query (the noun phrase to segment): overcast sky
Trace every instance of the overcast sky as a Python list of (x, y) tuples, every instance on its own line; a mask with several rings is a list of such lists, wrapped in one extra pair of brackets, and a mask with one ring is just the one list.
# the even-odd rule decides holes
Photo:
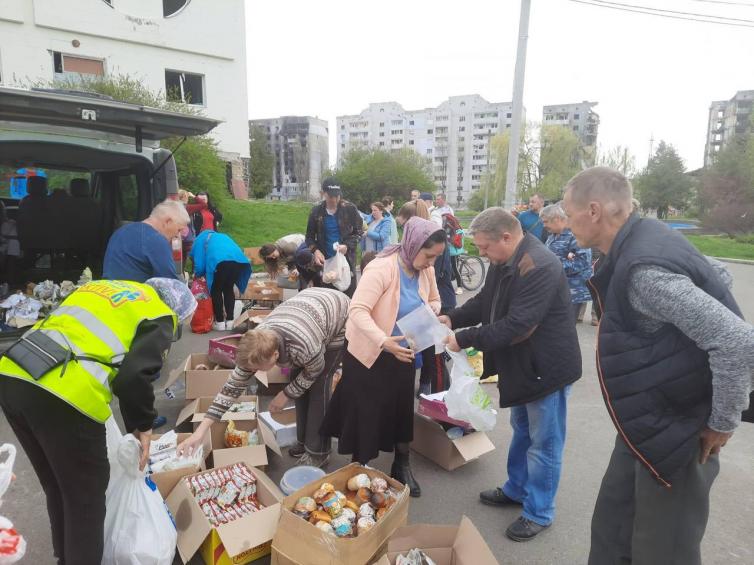
[[(421, 0), (325, 0), (290, 0), (283, 2), (247, 2), (249, 118), (264, 118), (285, 115), (312, 115), (328, 120), (332, 134), (336, 115), (360, 113), (371, 102), (398, 101), (406, 110), (437, 106), (451, 95), (478, 93), (491, 102), (511, 101), (520, 0), (467, 0), (453, 3)], [(641, 166), (646, 163), (650, 137), (674, 144), (690, 170), (702, 166), (709, 102), (731, 98), (737, 90), (754, 89), (754, 28), (723, 26), (621, 12), (560, 0), (532, 0), (524, 100), (528, 120), (541, 121), (542, 105), (596, 100), (601, 120), (598, 143), (603, 148), (627, 144)], [(754, 0), (737, 0), (752, 7), (695, 0), (615, 0), (626, 3), (754, 20)], [(330, 161), (335, 161), (335, 139), (330, 135)]]

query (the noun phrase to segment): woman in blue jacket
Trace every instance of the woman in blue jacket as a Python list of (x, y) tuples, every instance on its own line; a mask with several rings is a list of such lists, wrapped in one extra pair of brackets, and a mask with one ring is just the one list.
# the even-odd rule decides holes
[(369, 224), (366, 234), (366, 242), (365, 251), (374, 251), (378, 253), (390, 244), (391, 228), (391, 223), (389, 219), (384, 217), (385, 207), (381, 202), (375, 202), (371, 204), (371, 216), (372, 220)]
[(215, 319), (212, 329), (219, 331), (232, 329), (233, 324), (235, 301), (234, 286), (236, 286), (241, 294), (245, 293), (252, 270), (249, 260), (240, 248), (228, 235), (210, 230), (204, 230), (197, 236), (191, 251), (195, 276), (205, 276), (212, 300)]

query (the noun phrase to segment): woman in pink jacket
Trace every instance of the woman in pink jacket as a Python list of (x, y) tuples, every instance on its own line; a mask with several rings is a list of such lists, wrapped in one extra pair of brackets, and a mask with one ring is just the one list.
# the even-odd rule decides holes
[(415, 379), (414, 354), (396, 326), (397, 320), (424, 304), (428, 304), (436, 314), (440, 309), (440, 300), (433, 269), (434, 259), (443, 253), (446, 239), (444, 232), (432, 222), (416, 217), (405, 223), (402, 243), (385, 248), (366, 268), (352, 298), (345, 333), (347, 343), (343, 363), (343, 376), (333, 395), (322, 429), (322, 434), (339, 438), (339, 454), (352, 454), (354, 461), (365, 464), (377, 457), (380, 451), (396, 452), (390, 476), (409, 486), (411, 496), (420, 497), (421, 490), (412, 474), (409, 462), (409, 443), (413, 440), (414, 384)]

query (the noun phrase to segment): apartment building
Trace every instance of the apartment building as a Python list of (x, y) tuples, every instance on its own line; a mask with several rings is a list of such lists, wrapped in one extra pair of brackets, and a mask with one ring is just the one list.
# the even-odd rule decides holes
[(277, 118), (249, 120), (250, 137), (261, 130), (265, 136), (268, 148), (275, 158), (275, 165), (273, 171), (271, 199), (280, 200), (302, 199), (314, 201), (318, 199), (323, 175), (329, 166), (328, 125), (327, 121), (307, 116), (286, 116)]
[(711, 165), (715, 156), (735, 135), (750, 132), (752, 128), (752, 104), (754, 100), (754, 90), (737, 91), (731, 100), (723, 101), (713, 101), (709, 107), (707, 137), (705, 149), (704, 162), (705, 167)]
[(542, 126), (555, 125), (567, 127), (573, 131), (579, 139), (584, 150), (584, 159), (586, 167), (593, 165), (596, 155), (597, 139), (600, 120), (598, 115), (592, 108), (599, 103), (595, 102), (584, 101), (580, 103), (575, 103), (543, 106)]
[(336, 126), (337, 158), (340, 165), (345, 154), (356, 148), (374, 148), (388, 151), (411, 150), (427, 158), (427, 166), (435, 181), (438, 190), (445, 192), (450, 203), (457, 207), (464, 207), (473, 193), (480, 188), (487, 170), (494, 170), (494, 158), (489, 153), (489, 139), (511, 126), (512, 108), (511, 102), (491, 103), (478, 95), (451, 96), (437, 107), (417, 110), (406, 110), (396, 102), (372, 103), (360, 114), (337, 117)]
[(152, 91), (166, 93), (167, 98), (201, 109), (205, 115), (223, 121), (212, 133), (222, 157), (228, 164), (228, 179), (237, 196), (247, 195), (248, 163), (249, 156), (244, 1), (240, 0), (213, 2), (209, 0), (68, 0), (64, 3), (54, 0), (1, 0), (0, 5), (0, 84), (8, 86), (25, 86), (58, 78), (126, 74), (140, 81)]

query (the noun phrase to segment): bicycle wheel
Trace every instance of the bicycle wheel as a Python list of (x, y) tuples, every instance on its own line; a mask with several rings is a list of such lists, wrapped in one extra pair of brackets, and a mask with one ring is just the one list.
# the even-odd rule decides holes
[(485, 265), (481, 258), (476, 256), (463, 255), (458, 258), (458, 268), (463, 288), (469, 291), (477, 290), (481, 286), (484, 281), (485, 275)]

